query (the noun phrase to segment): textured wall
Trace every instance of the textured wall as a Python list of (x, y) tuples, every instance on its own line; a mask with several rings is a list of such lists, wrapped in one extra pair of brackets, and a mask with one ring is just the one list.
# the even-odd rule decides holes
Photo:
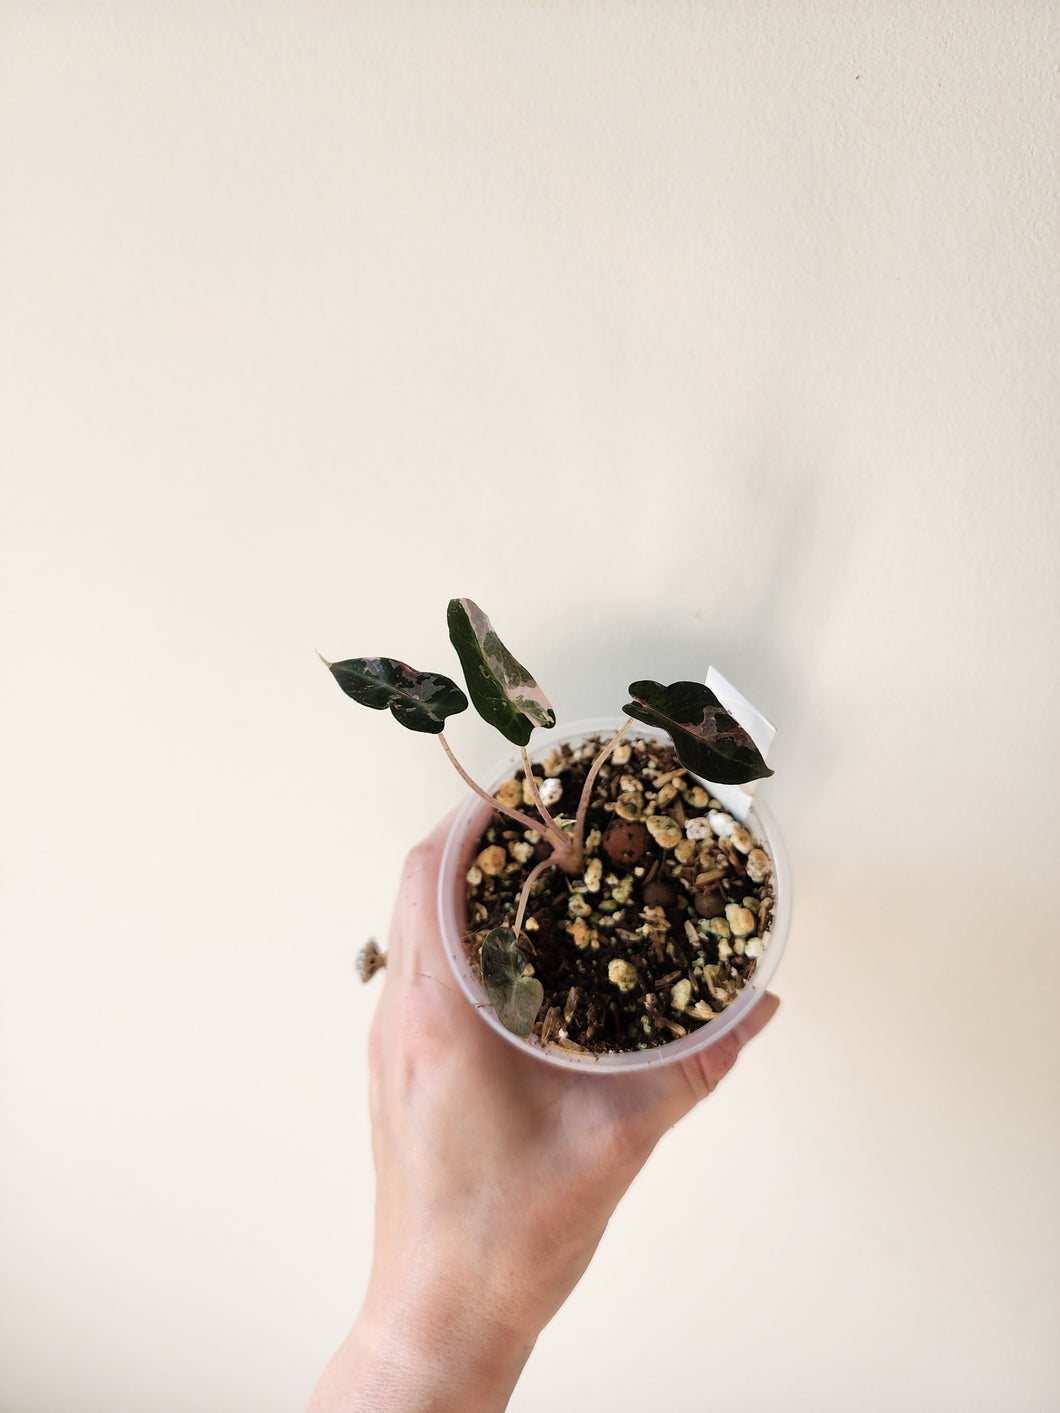
[[(363, 1043), (373, 1001), (352, 976), (356, 947), (385, 924), (404, 851), (462, 791), (437, 749), (343, 702), (312, 655), (384, 652), (447, 671), (444, 601), (454, 593), (479, 599), (567, 719), (617, 708), (632, 677), (699, 676), (712, 660), (780, 726), (767, 795), (786, 829), (799, 889), (779, 1019), (716, 1097), (663, 1143), (613, 1223), (586, 1281), (537, 1346), (512, 1409), (1040, 1411), (1057, 1407), (1057, 720), (1058, 12), (1042, 3), (856, 4), (28, 4), (0, 4), (0, 279), (4, 758), (0, 769), (3, 965), (0, 1404), (5, 1413), (277, 1413), (300, 1405), (359, 1301), (371, 1237)], [(451, 731), (471, 767), (487, 767), (499, 743), (466, 716)]]

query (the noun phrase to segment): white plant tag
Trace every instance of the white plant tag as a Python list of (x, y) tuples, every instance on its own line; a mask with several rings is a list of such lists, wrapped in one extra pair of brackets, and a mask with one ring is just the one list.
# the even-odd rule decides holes
[[(749, 735), (764, 759), (768, 760), (768, 754), (777, 729), (711, 665), (708, 670), (705, 684), (715, 695), (725, 709)], [(754, 780), (743, 784), (733, 785), (707, 781), (706, 785), (711, 793), (738, 822), (743, 823), (751, 807), (753, 794), (758, 781)]]

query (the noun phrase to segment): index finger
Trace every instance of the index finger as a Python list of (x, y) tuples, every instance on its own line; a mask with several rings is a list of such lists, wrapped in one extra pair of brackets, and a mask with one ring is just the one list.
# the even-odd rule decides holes
[(442, 854), (458, 807), (454, 807), (426, 837), (411, 849), (405, 860), (391, 922), (388, 947), (387, 970), (406, 976), (419, 969), (422, 964), (425, 946), (436, 938), (440, 940), (437, 903), (437, 882)]

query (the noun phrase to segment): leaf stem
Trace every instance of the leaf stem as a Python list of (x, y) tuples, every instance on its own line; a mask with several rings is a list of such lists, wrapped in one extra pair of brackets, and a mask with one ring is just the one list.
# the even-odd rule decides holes
[(573, 835), (573, 847), (577, 856), (581, 857), (584, 846), (585, 825), (588, 807), (595, 781), (600, 769), (632, 723), (632, 718), (627, 718), (623, 726), (611, 740), (599, 753), (593, 762), (584, 783), (579, 803)]
[[(453, 753), (445, 737), (444, 732), (438, 732), (438, 738), (449, 759), (467, 785), (493, 808), (514, 820), (524, 828), (540, 833), (542, 829), (541, 821), (534, 820), (529, 816), (505, 806), (476, 783), (466, 772)], [(551, 832), (554, 844), (556, 840), (560, 841), (564, 850), (570, 850), (571, 840), (553, 824)]]
[(521, 751), (525, 774), (535, 805), (546, 824), (546, 829), (557, 837), (563, 837), (564, 842), (569, 842), (543, 802), (526, 748), (522, 746)]
[(557, 863), (555, 854), (537, 864), (531, 871), (525, 880), (521, 894), (514, 924), (514, 930), (517, 940), (521, 929), (532, 885), (538, 876), (547, 868)]

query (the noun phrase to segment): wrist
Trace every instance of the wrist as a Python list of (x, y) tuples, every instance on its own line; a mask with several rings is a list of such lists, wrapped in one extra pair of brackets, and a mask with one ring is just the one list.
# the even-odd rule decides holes
[(488, 1294), (467, 1289), (458, 1282), (425, 1290), (415, 1278), (407, 1289), (372, 1285), (350, 1334), (328, 1366), (307, 1413), (388, 1413), (400, 1407), (403, 1413), (503, 1413), (536, 1338), (490, 1310)]
[(401, 1407), (430, 1409), (434, 1413), (500, 1413), (506, 1406), (533, 1346), (534, 1338), (494, 1317), (484, 1308), (482, 1295), (453, 1289), (423, 1303), (406, 1302), (376, 1310), (368, 1301), (353, 1329), (359, 1346), (373, 1350), (376, 1361), (420, 1400)]

